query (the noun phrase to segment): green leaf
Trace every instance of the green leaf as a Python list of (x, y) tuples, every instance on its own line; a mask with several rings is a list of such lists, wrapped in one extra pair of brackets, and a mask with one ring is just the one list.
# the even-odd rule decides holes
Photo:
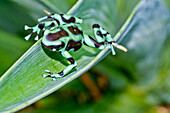
[[(168, 26), (170, 22), (169, 19), (170, 19), (170, 15), (168, 10), (164, 4), (164, 3), (160, 2), (160, 0), (156, 0), (153, 4), (152, 2), (154, 1), (150, 0), (152, 4), (148, 3), (147, 5), (143, 5), (143, 6), (133, 19), (133, 21), (135, 24), (128, 34), (122, 42), (128, 49), (129, 50), (127, 54), (119, 54), (113, 58), (114, 57), (110, 56), (105, 59), (100, 63), (96, 66), (96, 70), (106, 73), (112, 77), (108, 79), (115, 85), (115, 86), (122, 82), (116, 83), (115, 79), (124, 82), (121, 85), (126, 86), (125, 84), (127, 84), (127, 80), (135, 82), (139, 82), (134, 85), (139, 87), (139, 86), (143, 87), (144, 90), (149, 89), (155, 88), (157, 86), (153, 85), (158, 81), (155, 79), (159, 79), (159, 72), (161, 65), (160, 57), (162, 53), (165, 49), (162, 48), (164, 48), (164, 44), (166, 41), (168, 37), (169, 30)], [(108, 64), (112, 64), (113, 65), (108, 65)], [(117, 74), (112, 74), (112, 73), (116, 73)], [(168, 60), (167, 58), (166, 61)], [(159, 84), (158, 82), (157, 85)]]
[[(51, 78), (47, 78), (45, 79), (41, 76), (44, 72), (45, 69), (48, 69), (54, 72), (58, 72), (68, 65), (67, 60), (60, 56), (59, 53), (55, 53), (42, 48), (40, 41), (40, 40), (32, 46), (6, 73), (1, 77), (0, 82), (0, 97), (1, 95), (0, 103), (4, 103), (0, 105), (0, 111), (8, 111), (13, 112), (18, 110), (36, 101), (53, 92), (72, 80), (76, 78), (89, 69), (100, 60), (109, 52), (107, 48), (101, 52), (97, 49), (84, 46), (78, 51), (73, 53), (71, 53), (77, 62), (77, 68), (73, 72), (66, 76), (57, 80), (56, 82), (51, 81)], [(88, 23), (88, 24), (84, 26), (83, 25), (84, 29), (88, 29), (92, 30), (91, 27), (94, 22), (89, 21), (92, 19), (98, 21), (100, 21), (100, 23), (104, 23), (105, 21), (110, 22), (113, 20), (102, 19), (97, 16), (92, 18), (91, 17), (98, 12), (104, 17), (105, 17), (107, 13), (113, 13), (108, 11), (104, 12), (100, 11), (99, 7), (95, 8), (89, 5), (92, 2), (94, 3), (92, 4), (98, 4), (98, 6), (103, 6), (103, 2), (101, 1), (90, 1), (91, 0), (88, 1), (78, 2), (70, 12), (71, 13), (75, 12), (75, 16), (76, 14), (85, 19), (85, 23), (89, 22)], [(112, 8), (110, 4), (115, 1), (109, 0), (108, 0), (104, 3), (111, 8)], [(89, 17), (84, 17), (88, 15), (86, 15), (82, 16), (84, 12), (89, 14)], [(92, 9), (94, 12), (89, 13), (89, 8), (93, 8)], [(81, 5), (81, 7), (78, 6)]]
[[(71, 73), (64, 77), (59, 79), (55, 82), (52, 82), (50, 78), (43, 79), (40, 75), (44, 73), (44, 69), (48, 69), (54, 72), (58, 72), (62, 70), (67, 65), (67, 60), (62, 58), (58, 53), (51, 52), (42, 47), (40, 41), (39, 41), (33, 46), (13, 65), (3, 76), (0, 80), (0, 94), (1, 98), (0, 103), (4, 103), (0, 107), (0, 111), (8, 111), (13, 112), (18, 110), (34, 102), (55, 91), (64, 85), (76, 78), (89, 69), (103, 58), (110, 52), (108, 46), (101, 52), (97, 49), (84, 46), (78, 51), (70, 54), (76, 59), (78, 64), (77, 68)], [(91, 34), (91, 25), (94, 23), (98, 23), (110, 32), (114, 32), (112, 31), (115, 30), (115, 26), (110, 26), (115, 23), (115, 7), (112, 5), (115, 5), (115, 1), (113, 0), (97, 1), (99, 0), (87, 0), (78, 2), (79, 3), (73, 7), (75, 8), (68, 12), (81, 17), (85, 20), (83, 26), (85, 33)], [(120, 39), (119, 42), (134, 25), (138, 22), (138, 18), (140, 15), (137, 16), (141, 10), (143, 6), (147, 5), (147, 1), (145, 1), (134, 9), (130, 17), (120, 31), (115, 37), (116, 39)]]
[(24, 11), (30, 15), (35, 19), (40, 18), (40, 16), (44, 15), (43, 9), (44, 10), (51, 11), (55, 11), (55, 13), (66, 13), (72, 6), (76, 1), (77, 0), (61, 0), (63, 1), (59, 0), (38, 0), (40, 1), (32, 0), (21, 0), (23, 1), (17, 0), (16, 0), (11, 1), (17, 4), (24, 9)]
[(76, 1), (77, 0), (12, 0), (8, 1), (0, 1), (1, 18), (0, 19), (0, 28), (7, 31), (7, 32), (18, 33), (22, 34), (24, 30), (23, 28), (24, 24), (31, 25), (29, 26), (37, 24), (37, 19), (43, 16), (45, 16), (45, 12), (44, 14), (43, 10), (51, 11), (57, 13), (66, 13), (72, 6)]
[(8, 34), (8, 33), (1, 30), (0, 31), (0, 44), (1, 42), (0, 47), (0, 60), (1, 64), (0, 66), (1, 72), (0, 70), (0, 77), (4, 72), (1, 70), (5, 70), (4, 71), (8, 69), (9, 68), (11, 64), (13, 64), (16, 60), (17, 59), (23, 54), (23, 51), (26, 51), (31, 45), (31, 43), (29, 42), (27, 42), (23, 40), (18, 39), (21, 38), (17, 36), (12, 34)]

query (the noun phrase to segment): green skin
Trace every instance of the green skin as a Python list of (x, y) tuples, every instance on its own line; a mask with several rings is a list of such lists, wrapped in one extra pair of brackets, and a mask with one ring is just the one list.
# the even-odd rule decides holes
[[(112, 53), (115, 54), (112, 43), (116, 44), (110, 34), (97, 24), (93, 24), (93, 29), (94, 35), (96, 40), (95, 40), (88, 35), (83, 33), (82, 28), (78, 25), (82, 24), (83, 20), (79, 18), (72, 15), (62, 14), (51, 14), (50, 12), (50, 16), (46, 16), (39, 19), (40, 23), (33, 27), (31, 27), (25, 26), (25, 30), (31, 29), (33, 30), (29, 35), (24, 38), (28, 40), (33, 33), (37, 33), (37, 35), (34, 40), (38, 40), (39, 33), (42, 29), (43, 33), (42, 40), (42, 45), (52, 51), (60, 52), (61, 55), (67, 59), (70, 63), (70, 65), (69, 65), (60, 72), (58, 73), (53, 73), (50, 71), (46, 69), (45, 72), (50, 74), (43, 74), (41, 75), (45, 78), (50, 76), (54, 82), (57, 78), (62, 77), (67, 74), (74, 68), (78, 65), (77, 64), (73, 57), (68, 53), (71, 51), (75, 51), (79, 50), (82, 46), (84, 44), (91, 47), (97, 48), (101, 50), (105, 48), (107, 46), (105, 45), (110, 45), (111, 50), (112, 48)], [(52, 19), (47, 21), (46, 18), (47, 19)], [(46, 21), (42, 21), (42, 20), (46, 20)]]

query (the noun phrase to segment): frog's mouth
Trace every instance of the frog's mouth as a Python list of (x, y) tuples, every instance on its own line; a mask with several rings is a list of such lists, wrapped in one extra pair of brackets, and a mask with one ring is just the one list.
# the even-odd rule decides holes
[(42, 43), (42, 45), (52, 51), (57, 47), (53, 45), (50, 46), (47, 46)]
[(65, 43), (63, 42), (62, 41), (61, 45), (50, 45), (48, 46), (44, 44), (41, 42), (42, 45), (48, 49), (52, 51), (59, 51), (61, 49), (65, 47)]
[(57, 49), (56, 45), (52, 45), (48, 46), (43, 44), (44, 43), (41, 43), (44, 47), (52, 51), (59, 51), (59, 49)]

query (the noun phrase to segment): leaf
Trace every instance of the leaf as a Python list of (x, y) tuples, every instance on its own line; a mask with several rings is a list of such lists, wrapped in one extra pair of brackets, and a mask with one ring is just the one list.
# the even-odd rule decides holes
[[(84, 46), (79, 51), (72, 53), (73, 56), (76, 60), (78, 64), (77, 68), (73, 72), (66, 76), (57, 80), (56, 82), (51, 81), (51, 77), (46, 79), (42, 78), (41, 74), (43, 74), (45, 69), (48, 69), (54, 72), (58, 72), (62, 70), (67, 64), (68, 66), (67, 60), (62, 58), (58, 53), (54, 53), (42, 48), (40, 41), (40, 40), (32, 46), (0, 79), (0, 95), (1, 97), (0, 102), (1, 104), (0, 108), (0, 112), (8, 111), (9, 112), (13, 112), (18, 110), (36, 101), (53, 92), (61, 87), (67, 83), (68, 83), (79, 76), (90, 68), (105, 56), (109, 52), (107, 48), (101, 52), (97, 49)], [(94, 11), (95, 12), (88, 13), (92, 15), (98, 12), (103, 15), (104, 18), (105, 14), (101, 12), (103, 11), (97, 11), (101, 8), (94, 8), (89, 5), (89, 3), (93, 2), (94, 4), (98, 2), (98, 6), (103, 6), (103, 2), (101, 1), (97, 1), (93, 0), (95, 1), (85, 1), (82, 3), (78, 2), (78, 4), (73, 8), (75, 9), (79, 7), (80, 3), (82, 7), (76, 10), (77, 14), (83, 14), (80, 12), (87, 13), (86, 8), (87, 10), (91, 7)], [(89, 22), (89, 27), (83, 26), (86, 29), (90, 28), (91, 31), (91, 25), (94, 24), (90, 22), (91, 16), (87, 17), (86, 18), (86, 23)], [(108, 0), (106, 2), (105, 0), (105, 5), (109, 6), (111, 9), (111, 5), (110, 4), (114, 1)], [(98, 19), (98, 21), (104, 22), (104, 19), (101, 19), (96, 16), (92, 18), (95, 20), (94, 18)], [(99, 52), (101, 53), (97, 56), (96, 56)], [(85, 17), (84, 17), (80, 15), (80, 17), (85, 18)], [(106, 11), (108, 13), (112, 13), (107, 11)], [(74, 10), (73, 9), (72, 12), (73, 13)], [(105, 18), (106, 20), (107, 22), (107, 18)], [(108, 21), (109, 22), (112, 20)]]
[(0, 38), (1, 36), (0, 41), (0, 60), (1, 64), (0, 67), (1, 71), (0, 72), (0, 77), (4, 72), (1, 70), (7, 70), (10, 66), (10, 65), (14, 63), (16, 59), (18, 59), (20, 56), (21, 53), (22, 55), (24, 50), (25, 52), (31, 45), (30, 41), (29, 43), (23, 40), (18, 39), (21, 38), (15, 35), (9, 34), (8, 33), (1, 30), (0, 31)]
[[(113, 110), (112, 112), (120, 113), (135, 112), (141, 113), (145, 112), (149, 109), (157, 108), (157, 110), (159, 106), (166, 108), (167, 107), (163, 105), (169, 105), (170, 101), (170, 86), (169, 82), (170, 78), (170, 58), (169, 60), (170, 52), (170, 45), (169, 47), (170, 39), (170, 16), (169, 12), (167, 8), (161, 0), (156, 0), (153, 2), (152, 0), (148, 0), (147, 4), (143, 5), (143, 6), (136, 15), (136, 19), (134, 18), (132, 19), (137, 21), (134, 27), (129, 31), (127, 36), (122, 40), (123, 45), (126, 45), (129, 51), (125, 54), (117, 54), (114, 58), (110, 55), (97, 65), (93, 68), (99, 72), (107, 75), (109, 81), (109, 85), (114, 91), (113, 96), (109, 98), (109, 103), (108, 107), (111, 106), (109, 112)], [(121, 90), (121, 93), (116, 93)]]
[[(55, 13), (66, 13), (71, 7), (75, 2), (75, 0), (61, 0), (63, 1), (59, 0), (39, 0), (41, 1), (29, 0), (30, 1), (24, 0), (21, 1), (17, 0), (13, 0), (12, 2), (16, 3), (17, 4), (23, 8), (25, 12), (32, 16), (35, 19), (40, 18), (40, 16), (44, 15), (43, 9), (44, 10), (51, 11), (55, 11)], [(31, 13), (26, 12), (28, 11)]]
[[(13, 112), (18, 110), (36, 101), (53, 92), (72, 80), (76, 78), (89, 69), (103, 58), (110, 52), (108, 46), (101, 52), (97, 49), (84, 46), (79, 51), (72, 53), (73, 56), (76, 60), (78, 64), (77, 68), (71, 73), (64, 77), (59, 79), (55, 82), (51, 82), (51, 78), (44, 79), (40, 76), (46, 68), (54, 72), (58, 72), (62, 70), (67, 65), (67, 60), (62, 58), (58, 53), (54, 53), (49, 51), (44, 48), (42, 49), (40, 41), (39, 41), (33, 46), (13, 65), (3, 76), (0, 80), (0, 94), (1, 98), (0, 103), (4, 103), (0, 107), (0, 111), (8, 111)], [(91, 34), (91, 25), (94, 23), (98, 23), (105, 28), (111, 31), (116, 28), (110, 25), (115, 23), (113, 23), (115, 11), (113, 5), (115, 5), (115, 1), (113, 0), (97, 1), (99, 0), (87, 0), (82, 2), (78, 2), (79, 4), (74, 6), (74, 10), (68, 11), (73, 14), (81, 17), (85, 20), (83, 26), (85, 33)], [(136, 12), (140, 11), (143, 5), (140, 5), (140, 7), (134, 10), (131, 15), (127, 22), (118, 33), (115, 38), (119, 40), (119, 37), (123, 38), (127, 32), (131, 29), (134, 24), (132, 20)], [(107, 18), (109, 14), (110, 18)], [(81, 5), (81, 7), (78, 6)]]
[(53, 11), (58, 11), (58, 13), (63, 13), (63, 14), (67, 13), (67, 12), (71, 7), (72, 6), (76, 3), (76, 0), (61, 0), (63, 1), (59, 0), (47, 0), (49, 1), (45, 0), (41, 0), (41, 2), (45, 4), (51, 9), (53, 9)]
[[(115, 80), (123, 81), (122, 85), (127, 86), (124, 84), (127, 84), (127, 80), (131, 82), (138, 82), (133, 86), (138, 86), (139, 88), (139, 82), (140, 84), (141, 88), (142, 86), (144, 90), (149, 89), (155, 88), (156, 79), (159, 79), (159, 71), (161, 62), (160, 60), (160, 56), (164, 50), (163, 48), (166, 41), (168, 37), (167, 37), (169, 30), (168, 26), (170, 22), (169, 19), (170, 19), (170, 15), (168, 10), (164, 4), (160, 0), (156, 0), (153, 4), (152, 0), (146, 5), (143, 1), (143, 6), (137, 13), (133, 19), (133, 21), (135, 24), (132, 29), (128, 32), (128, 34), (124, 39), (122, 42), (127, 47), (129, 51), (125, 54), (119, 54), (113, 58), (113, 57), (110, 56), (105, 59), (102, 63), (96, 66), (97, 70), (108, 74), (111, 78), (108, 79), (115, 85), (117, 85), (122, 82), (117, 83)], [(107, 64), (112, 64), (111, 66)], [(117, 74), (112, 74), (115, 73)], [(113, 78), (115, 79), (110, 79)]]
[(25, 23), (26, 22), (30, 23), (30, 25), (33, 21), (33, 19), (28, 16), (28, 14), (19, 9), (21, 7), (17, 7), (17, 5), (9, 1), (0, 1), (1, 19), (0, 17), (0, 28), (7, 31), (8, 32), (16, 33), (20, 33), (21, 31), (22, 29), (23, 31), (23, 26)]
[[(0, 1), (1, 18), (0, 19), (0, 28), (7, 31), (7, 32), (18, 33), (20, 34), (24, 32), (26, 34), (23, 28), (24, 24), (33, 25), (37, 24), (37, 19), (45, 15), (46, 14), (42, 11), (44, 10), (51, 11), (57, 13), (66, 13), (72, 6), (75, 2), (75, 0), (37, 0), (12, 0), (10, 1)], [(54, 4), (55, 4), (55, 8), (51, 5)], [(48, 4), (45, 3), (48, 2)]]

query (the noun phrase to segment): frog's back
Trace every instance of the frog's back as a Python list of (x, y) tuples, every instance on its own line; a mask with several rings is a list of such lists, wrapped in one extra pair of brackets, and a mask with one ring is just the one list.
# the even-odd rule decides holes
[(62, 42), (64, 46), (62, 50), (63, 51), (75, 51), (81, 48), (83, 41), (82, 31), (80, 30), (81, 28), (71, 24), (69, 25), (63, 25), (59, 27), (57, 27), (53, 29), (47, 29), (44, 33), (44, 35), (42, 39), (42, 43), (46, 45), (50, 45), (50, 46), (54, 45), (59, 42)]
[(76, 51), (81, 48), (83, 42), (83, 38), (82, 34), (83, 34), (81, 30), (80, 31), (81, 28), (74, 25), (67, 25), (63, 27), (62, 27), (66, 32), (67, 30), (67, 32), (69, 36), (64, 38), (63, 37), (64, 42), (68, 43), (67, 44), (65, 48), (66, 51)]

